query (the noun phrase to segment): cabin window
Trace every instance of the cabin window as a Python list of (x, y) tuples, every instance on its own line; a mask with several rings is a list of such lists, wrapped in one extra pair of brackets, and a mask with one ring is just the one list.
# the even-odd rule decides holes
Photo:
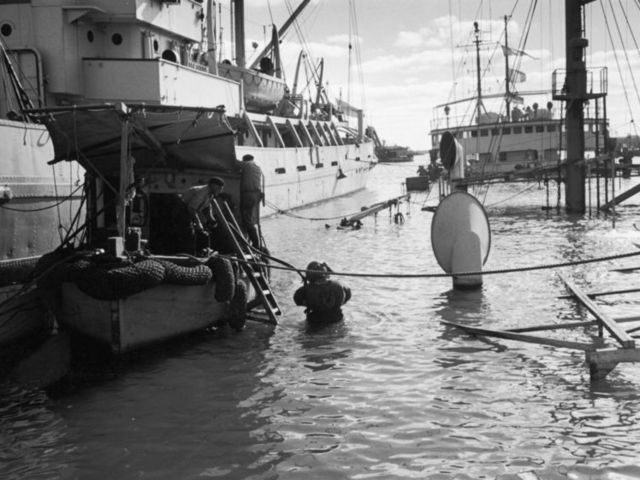
[(324, 164), (322, 163), (316, 163), (315, 168), (323, 168), (324, 166)]
[(590, 129), (590, 125), (589, 124), (585, 124), (584, 127), (584, 131), (585, 133), (589, 133)]
[(522, 132), (522, 127), (518, 126), (517, 127), (513, 127), (513, 133), (516, 134), (521, 134)]
[(495, 128), (491, 129), (491, 135), (494, 136), (498, 136), (500, 134), (499, 129), (500, 128)]
[(154, 39), (153, 44), (153, 46), (154, 52), (158, 52), (159, 48), (159, 43), (157, 39)]
[(533, 127), (531, 126), (528, 126), (524, 127), (524, 132), (527, 133), (532, 133), (533, 131)]
[(8, 23), (4, 23), (0, 28), (0, 32), (1, 32), (3, 36), (7, 37), (11, 35), (13, 31), (13, 26)]
[(502, 134), (505, 135), (510, 135), (511, 133), (511, 128), (509, 127), (504, 127), (502, 130)]
[(286, 169), (283, 167), (279, 167), (281, 168), (276, 168), (275, 171), (277, 174), (282, 174), (286, 173)]
[(472, 130), (471, 133), (471, 137), (476, 138), (477, 136), (477, 132), (476, 130)]
[(89, 30), (87, 33), (87, 39), (91, 44), (94, 40), (94, 34), (92, 30)]
[(488, 136), (489, 132), (488, 129), (481, 129), (480, 132), (480, 136), (484, 137)]
[(298, 171), (306, 171), (307, 169), (308, 168), (304, 165), (298, 165), (297, 168)]
[(111, 38), (114, 45), (121, 45), (123, 41), (123, 38), (121, 34), (119, 33), (114, 33)]
[(555, 132), (556, 130), (556, 125), (547, 125), (547, 132)]
[(338, 162), (336, 161), (332, 161), (331, 164), (331, 166), (337, 166), (338, 164)]
[(500, 151), (499, 154), (499, 162), (506, 162), (507, 160), (507, 152), (503, 151)]
[(544, 126), (542, 125), (537, 125), (536, 128), (536, 132), (539, 133), (544, 132)]

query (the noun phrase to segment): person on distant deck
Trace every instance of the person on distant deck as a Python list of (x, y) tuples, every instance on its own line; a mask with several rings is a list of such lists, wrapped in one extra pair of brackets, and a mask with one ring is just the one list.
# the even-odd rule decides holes
[(529, 106), (527, 106), (525, 110), (524, 116), (524, 120), (531, 120), (533, 117), (533, 112), (531, 107)]
[(517, 106), (514, 106), (511, 112), (511, 119), (513, 122), (517, 122), (521, 121), (523, 114), (522, 110), (516, 105)]
[(240, 206), (242, 226), (247, 233), (252, 244), (258, 249), (261, 245), (259, 231), (260, 203), (263, 198), (263, 173), (259, 166), (255, 163), (253, 155), (247, 154), (242, 157), (240, 188), (241, 193)]
[(532, 117), (534, 119), (538, 119), (539, 117), (539, 106), (537, 102), (533, 104), (533, 108)]

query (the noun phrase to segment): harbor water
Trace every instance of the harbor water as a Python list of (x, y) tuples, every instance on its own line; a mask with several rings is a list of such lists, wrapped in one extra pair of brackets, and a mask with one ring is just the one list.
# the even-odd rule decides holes
[[(0, 396), (0, 479), (35, 479), (423, 479), (617, 479), (640, 478), (640, 365), (622, 364), (601, 381), (591, 383), (582, 352), (496, 339), (476, 338), (440, 322), (444, 320), (494, 329), (589, 319), (589, 313), (567, 298), (558, 271), (588, 292), (632, 288), (638, 284), (638, 274), (614, 272), (614, 268), (640, 266), (640, 257), (588, 264), (579, 261), (635, 251), (640, 235), (633, 225), (640, 211), (633, 198), (618, 208), (615, 226), (611, 215), (572, 217), (546, 209), (547, 191), (537, 184), (496, 185), (481, 194), (492, 226), (491, 250), (484, 270), (492, 271), (569, 263), (573, 265), (485, 276), (482, 289), (470, 292), (453, 291), (451, 278), (336, 277), (354, 292), (341, 322), (321, 327), (307, 325), (303, 309), (294, 305), (292, 297), (302, 280), (295, 272), (273, 270), (273, 285), (284, 313), (277, 328), (250, 322), (243, 332), (212, 332), (145, 352), (122, 364), (101, 369), (49, 392), (3, 384)], [(430, 225), (432, 214), (420, 207), (437, 203), (436, 195), (417, 194), (399, 208), (405, 220), (397, 224), (387, 210), (364, 220), (361, 230), (337, 230), (340, 217), (401, 194), (401, 181), (415, 174), (416, 164), (377, 165), (366, 190), (337, 200), (266, 220), (262, 228), (273, 255), (303, 269), (312, 260), (326, 262), (334, 271), (364, 274), (442, 274), (431, 250)], [(596, 302), (613, 318), (638, 314), (639, 294), (600, 297)], [(560, 339), (590, 341), (598, 334), (595, 327), (549, 334)], [(632, 179), (615, 183), (618, 191), (636, 182)], [(551, 189), (550, 204), (556, 206), (556, 192)]]

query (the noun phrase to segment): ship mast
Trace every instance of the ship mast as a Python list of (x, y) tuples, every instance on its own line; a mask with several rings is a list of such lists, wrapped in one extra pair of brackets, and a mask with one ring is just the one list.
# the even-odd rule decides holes
[(583, 214), (586, 210), (585, 193), (585, 183), (586, 175), (583, 161), (585, 145), (584, 130), (584, 103), (587, 99), (586, 81), (587, 77), (586, 72), (585, 50), (588, 45), (588, 40), (583, 37), (584, 31), (583, 24), (582, 7), (594, 0), (565, 0), (566, 56), (566, 78), (565, 82), (566, 106), (566, 129), (567, 147), (566, 170), (566, 212)]
[(480, 119), (481, 111), (483, 107), (482, 98), (481, 73), (480, 66), (480, 42), (481, 44), (479, 25), (476, 20), (474, 23), (474, 28), (475, 38), (474, 43), (476, 47), (476, 56), (477, 78), (477, 94), (476, 117), (476, 123), (480, 123)]
[[(303, 0), (302, 2), (285, 22), (282, 26), (277, 33), (277, 38), (282, 38), (296, 19), (305, 8), (309, 4), (311, 0)], [(261, 60), (270, 50), (274, 48), (274, 44), (273, 39), (257, 56), (253, 63), (251, 64), (250, 68), (256, 68)]]
[(244, 22), (244, 0), (232, 0), (233, 5), (234, 17), (235, 43), (235, 57), (237, 66), (243, 68), (245, 67), (245, 45)]
[(504, 16), (505, 30), (505, 49), (504, 53), (505, 61), (505, 95), (506, 113), (506, 117), (507, 121), (511, 121), (510, 112), (510, 86), (509, 63), (509, 58), (508, 35), (508, 18), (510, 18), (506, 15)]

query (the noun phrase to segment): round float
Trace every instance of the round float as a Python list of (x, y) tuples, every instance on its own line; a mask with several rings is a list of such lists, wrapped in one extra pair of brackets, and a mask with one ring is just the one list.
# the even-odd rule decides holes
[(431, 241), (434, 254), (438, 263), (446, 273), (453, 273), (454, 255), (454, 248), (456, 242), (472, 233), (476, 235), (479, 242), (482, 265), (486, 262), (490, 250), (491, 240), (490, 226), (487, 214), (481, 203), (474, 196), (462, 191), (454, 191), (441, 201), (434, 214), (431, 225)]

